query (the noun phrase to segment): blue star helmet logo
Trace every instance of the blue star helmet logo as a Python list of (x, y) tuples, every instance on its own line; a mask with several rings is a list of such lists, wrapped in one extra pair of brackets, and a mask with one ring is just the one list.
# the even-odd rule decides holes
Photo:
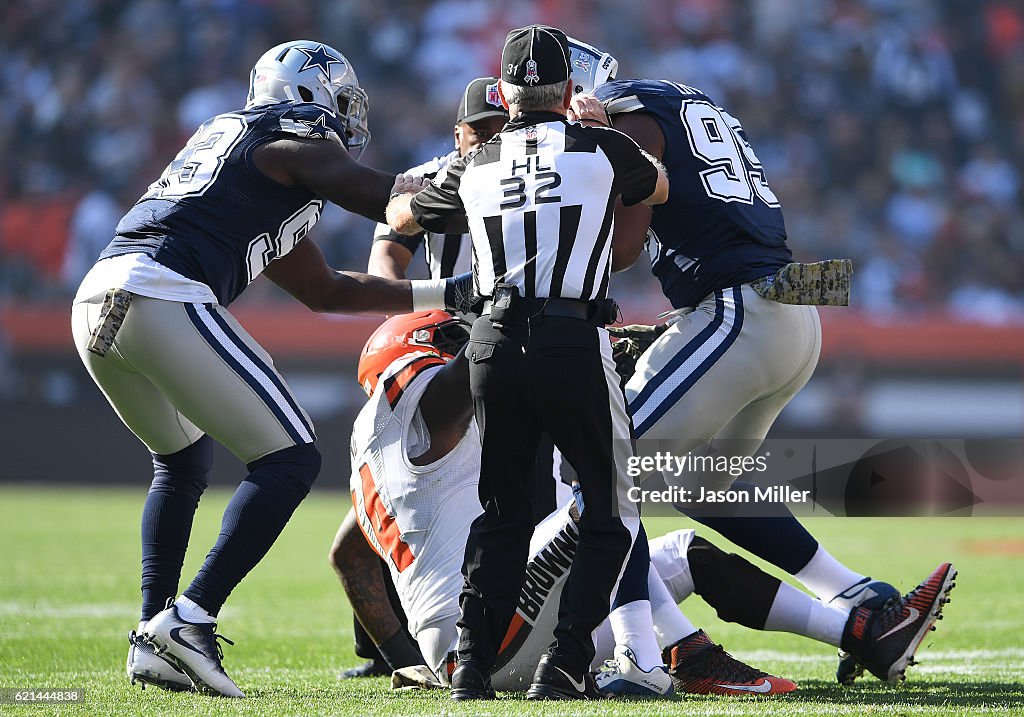
[(332, 130), (326, 126), (326, 113), (321, 113), (316, 120), (307, 120), (297, 119), (298, 124), (304, 125), (307, 129), (306, 137), (322, 138), (326, 139)]
[(315, 49), (310, 49), (301, 47), (295, 48), (300, 52), (306, 55), (306, 59), (299, 72), (315, 67), (319, 68), (328, 78), (330, 78), (330, 65), (335, 63), (340, 64), (344, 64), (342, 59), (332, 54), (326, 50), (323, 44), (318, 44)]

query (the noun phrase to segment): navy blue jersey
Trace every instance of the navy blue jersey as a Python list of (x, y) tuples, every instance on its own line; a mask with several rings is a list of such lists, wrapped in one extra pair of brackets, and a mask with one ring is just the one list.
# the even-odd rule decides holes
[(261, 173), (252, 162), (252, 150), (264, 142), (288, 136), (311, 137), (340, 142), (345, 130), (332, 112), (316, 104), (283, 102), (220, 115), (205, 122), (119, 224), (114, 239), (101, 254), (101, 259), (137, 252), (144, 253), (163, 266), (209, 287), (225, 307), (274, 259), (289, 252), (319, 218), (324, 201), (306, 188), (284, 186)]
[(652, 262), (652, 269), (673, 307), (694, 306), (714, 290), (730, 287), (771, 274), (792, 260), (779, 202), (768, 186), (760, 164), (739, 122), (697, 89), (669, 81), (619, 80), (600, 85), (595, 92), (613, 116), (625, 112), (646, 112), (659, 123), (665, 138), (664, 162), (670, 183), (669, 201), (654, 207), (648, 246)]

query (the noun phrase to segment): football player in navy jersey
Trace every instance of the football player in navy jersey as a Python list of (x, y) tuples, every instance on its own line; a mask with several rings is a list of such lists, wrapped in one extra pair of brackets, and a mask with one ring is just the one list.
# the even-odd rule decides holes
[[(331, 47), (307, 40), (281, 44), (262, 56), (252, 70), (246, 107), (205, 122), (119, 224), (113, 240), (81, 284), (72, 309), (73, 337), (84, 364), (119, 416), (152, 453), (154, 476), (142, 515), (142, 606), (140, 627), (131, 633), (127, 670), (129, 679), (173, 689), (196, 689), (221, 696), (243, 696), (222, 667), (214, 620), (229, 593), (264, 556), (317, 476), (321, 465), (312, 423), (264, 351), (225, 308), (262, 272), (314, 311), (393, 313), (442, 306), (446, 286), (451, 298), (457, 282), (396, 281), (330, 269), (316, 244), (303, 238), (319, 217), (325, 201), (381, 221), (391, 191), (421, 187), (422, 180), (383, 173), (357, 163), (368, 140), (367, 99), (347, 58)], [(246, 464), (249, 472), (225, 510), (220, 536), (191, 584), (172, 605), (177, 589), (192, 522), (211, 464), (213, 439), (219, 441)]]
[[(753, 455), (784, 406), (807, 383), (817, 363), (822, 335), (815, 303), (845, 303), (845, 298), (820, 301), (830, 288), (843, 284), (842, 261), (811, 265), (793, 265), (780, 203), (770, 188), (764, 171), (739, 121), (697, 88), (664, 80), (616, 80), (574, 98), (571, 117), (612, 125), (634, 139), (642, 148), (665, 164), (671, 187), (668, 201), (656, 207), (616, 207), (612, 271), (630, 267), (647, 244), (654, 274), (675, 310), (673, 320), (649, 335), (657, 337), (640, 358), (624, 390), (636, 437), (680, 457), (707, 448), (712, 440), (731, 455)], [(922, 585), (942, 584), (937, 592), (928, 591), (929, 609), (914, 608), (893, 586), (848, 569), (828, 553), (781, 503), (775, 517), (694, 517), (750, 551), (791, 573), (826, 603), (871, 620), (871, 627), (860, 632), (866, 642), (898, 633), (906, 648), (893, 652), (891, 663), (872, 671), (891, 681), (902, 676), (927, 628), (931, 625), (956, 572), (945, 563)], [(862, 672), (855, 655), (865, 653), (865, 646), (852, 638), (842, 646), (853, 655), (842, 655), (837, 677), (844, 684)], [(786, 593), (780, 591), (767, 619), (768, 628), (794, 620)], [(705, 489), (747, 488), (728, 474), (704, 473), (695, 477)], [(782, 296), (772, 293), (795, 276), (807, 281)], [(884, 631), (880, 626), (898, 624), (899, 629)]]

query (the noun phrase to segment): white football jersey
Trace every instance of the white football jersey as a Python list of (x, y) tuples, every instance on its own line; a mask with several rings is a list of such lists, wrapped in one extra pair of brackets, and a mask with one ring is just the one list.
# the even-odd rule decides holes
[(475, 420), (471, 420), (467, 433), (454, 449), (438, 461), (424, 466), (413, 465), (409, 458), (424, 454), (429, 446), (429, 435), (419, 411), (419, 402), (426, 388), (445, 362), (432, 353), (420, 352), (396, 359), (382, 374), (375, 392), (356, 418), (351, 439), (352, 471), (350, 485), (357, 517), (369, 542), (388, 565), (409, 624), (409, 631), (415, 636), (420, 629), (437, 621), (455, 620), (459, 613), (458, 597), (462, 586), (461, 570), (470, 524), (482, 512), (477, 491), (480, 462), (480, 439)]

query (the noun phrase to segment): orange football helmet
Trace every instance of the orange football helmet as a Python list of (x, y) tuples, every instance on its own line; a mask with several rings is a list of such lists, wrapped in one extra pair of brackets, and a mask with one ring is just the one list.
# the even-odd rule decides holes
[(368, 339), (360, 355), (357, 372), (358, 381), (368, 396), (372, 395), (383, 372), (397, 359), (411, 353), (427, 351), (446, 359), (452, 359), (469, 339), (469, 323), (444, 311), (433, 310), (393, 316), (380, 325)]

